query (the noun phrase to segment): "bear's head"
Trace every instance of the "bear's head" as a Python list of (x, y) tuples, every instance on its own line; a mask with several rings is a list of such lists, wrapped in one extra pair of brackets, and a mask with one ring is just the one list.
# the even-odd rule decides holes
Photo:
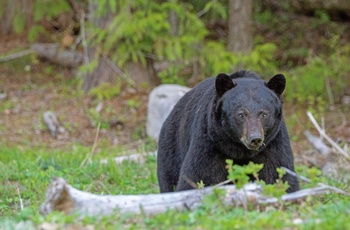
[(232, 142), (241, 144), (254, 153), (261, 151), (278, 133), (282, 119), (282, 108), (281, 95), (284, 91), (286, 82), (285, 78), (282, 74), (278, 74), (273, 77), (267, 82), (260, 79), (257, 75), (247, 72), (247, 76), (236, 78), (223, 74), (219, 74), (216, 78), (215, 82), (216, 96), (215, 116), (216, 124), (221, 125), (220, 129), (223, 130), (223, 135)]

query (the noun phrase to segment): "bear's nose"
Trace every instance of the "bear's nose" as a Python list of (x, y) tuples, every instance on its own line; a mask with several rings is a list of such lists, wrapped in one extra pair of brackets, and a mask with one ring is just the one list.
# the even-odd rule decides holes
[(256, 146), (260, 146), (261, 145), (263, 141), (261, 137), (252, 137), (251, 139), (250, 137), (249, 143), (250, 141), (250, 145)]

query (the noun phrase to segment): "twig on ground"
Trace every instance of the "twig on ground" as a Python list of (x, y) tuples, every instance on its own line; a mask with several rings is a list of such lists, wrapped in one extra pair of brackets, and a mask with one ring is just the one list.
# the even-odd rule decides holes
[(348, 196), (350, 196), (350, 193), (347, 192), (343, 190), (336, 187), (332, 186), (322, 183), (318, 183), (319, 186), (323, 187), (328, 188), (336, 192), (337, 193)]
[(21, 212), (24, 208), (23, 203), (20, 192), (19, 187), (17, 187), (17, 192), (19, 197)]
[(308, 111), (307, 114), (310, 120), (313, 124), (321, 136), (325, 138), (325, 140), (331, 144), (335, 149), (349, 160), (349, 154), (345, 151), (335, 142), (331, 139), (319, 125), (314, 117), (311, 112)]
[(296, 173), (287, 168), (282, 166), (281, 168), (287, 172), (285, 173), (287, 173), (300, 179), (309, 183), (313, 182), (309, 179), (303, 176), (299, 175)]
[[(124, 161), (132, 161), (136, 162), (140, 164), (142, 164), (145, 162), (145, 158), (148, 156), (156, 156), (157, 152), (156, 151), (154, 152), (140, 153), (125, 155), (113, 158), (115, 159), (112, 160), (114, 160), (116, 164), (120, 164)], [(108, 163), (108, 159), (102, 159), (100, 162), (103, 164), (107, 164)]]
[[(343, 190), (336, 187), (332, 186), (322, 183), (318, 183), (319, 186), (323, 188), (327, 188), (336, 192), (343, 195), (350, 196), (350, 193), (346, 192)], [(309, 183), (313, 182), (311, 180), (292, 171), (287, 168), (283, 167), (281, 167), (282, 169), (286, 171), (286, 173), (287, 173), (296, 177)]]
[(0, 62), (4, 62), (19, 58), (20, 58), (27, 55), (34, 53), (35, 52), (31, 49), (27, 49), (29, 50), (24, 50), (16, 53), (10, 54), (9, 55), (0, 57)]
[(100, 127), (101, 123), (99, 122), (98, 124), (96, 133), (93, 145), (91, 151), (86, 155), (85, 159), (81, 162), (80, 167), (81, 168), (85, 166), (87, 162), (87, 161), (91, 162), (91, 159), (95, 151), (97, 145), (99, 133), (100, 131)]

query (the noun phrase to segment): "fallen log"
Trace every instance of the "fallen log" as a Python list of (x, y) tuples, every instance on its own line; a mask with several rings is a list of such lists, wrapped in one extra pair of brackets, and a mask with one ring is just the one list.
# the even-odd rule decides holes
[(83, 53), (78, 51), (73, 50), (69, 50), (62, 47), (57, 43), (35, 43), (30, 46), (30, 49), (25, 50), (5, 56), (0, 56), (0, 63), (13, 60), (27, 55), (34, 54), (40, 58), (45, 59), (55, 64), (71, 68), (79, 67), (83, 61)]
[(81, 65), (83, 61), (83, 54), (80, 52), (66, 49), (62, 48), (59, 44), (52, 44), (36, 43), (31, 45), (31, 49), (39, 58), (43, 58), (48, 60), (53, 63), (66, 67), (68, 67), (72, 68), (77, 67)]
[(71, 186), (62, 178), (54, 178), (49, 186), (44, 203), (40, 206), (40, 211), (44, 216), (54, 211), (61, 211), (67, 214), (78, 213), (81, 217), (98, 215), (98, 216), (111, 214), (117, 209), (122, 213), (130, 212), (138, 214), (141, 213), (151, 215), (164, 212), (170, 209), (180, 210), (193, 210), (201, 204), (205, 195), (212, 194), (215, 188), (222, 190), (226, 193), (222, 198), (224, 204), (236, 207), (251, 207), (259, 209), (263, 205), (272, 205), (276, 206), (280, 205), (284, 202), (298, 202), (305, 199), (310, 196), (314, 196), (328, 193), (332, 190), (339, 193), (343, 192), (332, 187), (324, 185), (311, 189), (306, 189), (284, 195), (279, 198), (263, 196), (261, 186), (253, 183), (245, 185), (242, 189), (238, 189), (233, 185), (229, 185), (217, 187), (207, 187), (203, 189), (198, 189), (169, 193), (141, 195), (97, 195), (75, 189)]

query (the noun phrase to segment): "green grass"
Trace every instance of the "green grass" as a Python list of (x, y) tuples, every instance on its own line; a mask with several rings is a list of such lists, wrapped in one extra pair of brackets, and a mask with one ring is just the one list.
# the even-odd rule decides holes
[[(59, 226), (63, 229), (69, 225), (79, 226), (92, 225), (97, 229), (234, 229), (350, 229), (350, 222), (348, 218), (350, 211), (350, 197), (334, 194), (328, 194), (321, 198), (310, 199), (299, 204), (288, 204), (279, 209), (271, 207), (264, 210), (246, 210), (242, 208), (227, 207), (220, 205), (215, 197), (207, 197), (202, 206), (195, 210), (182, 212), (174, 210), (153, 216), (116, 213), (106, 217), (87, 217), (81, 220), (74, 215), (66, 216), (61, 213), (55, 212), (47, 216), (41, 216), (38, 210), (45, 197), (45, 193), (52, 177), (58, 176), (66, 179), (68, 183), (77, 188), (97, 194), (137, 194), (158, 193), (156, 173), (156, 161), (154, 157), (149, 157), (144, 165), (139, 165), (135, 163), (125, 162), (119, 166), (112, 163), (105, 165), (99, 163), (100, 159), (117, 157), (118, 153), (105, 150), (94, 155), (92, 163), (80, 168), (81, 163), (89, 152), (90, 148), (75, 145), (69, 150), (49, 150), (43, 147), (23, 149), (8, 147), (1, 145), (0, 153), (0, 229), (34, 229), (42, 223)], [(348, 181), (339, 182), (319, 177), (319, 171), (313, 169), (309, 170), (305, 167), (298, 167), (298, 172), (309, 177), (314, 180), (322, 181), (348, 191)], [(19, 195), (23, 201), (24, 210), (21, 210)], [(306, 187), (311, 185), (302, 185)]]

